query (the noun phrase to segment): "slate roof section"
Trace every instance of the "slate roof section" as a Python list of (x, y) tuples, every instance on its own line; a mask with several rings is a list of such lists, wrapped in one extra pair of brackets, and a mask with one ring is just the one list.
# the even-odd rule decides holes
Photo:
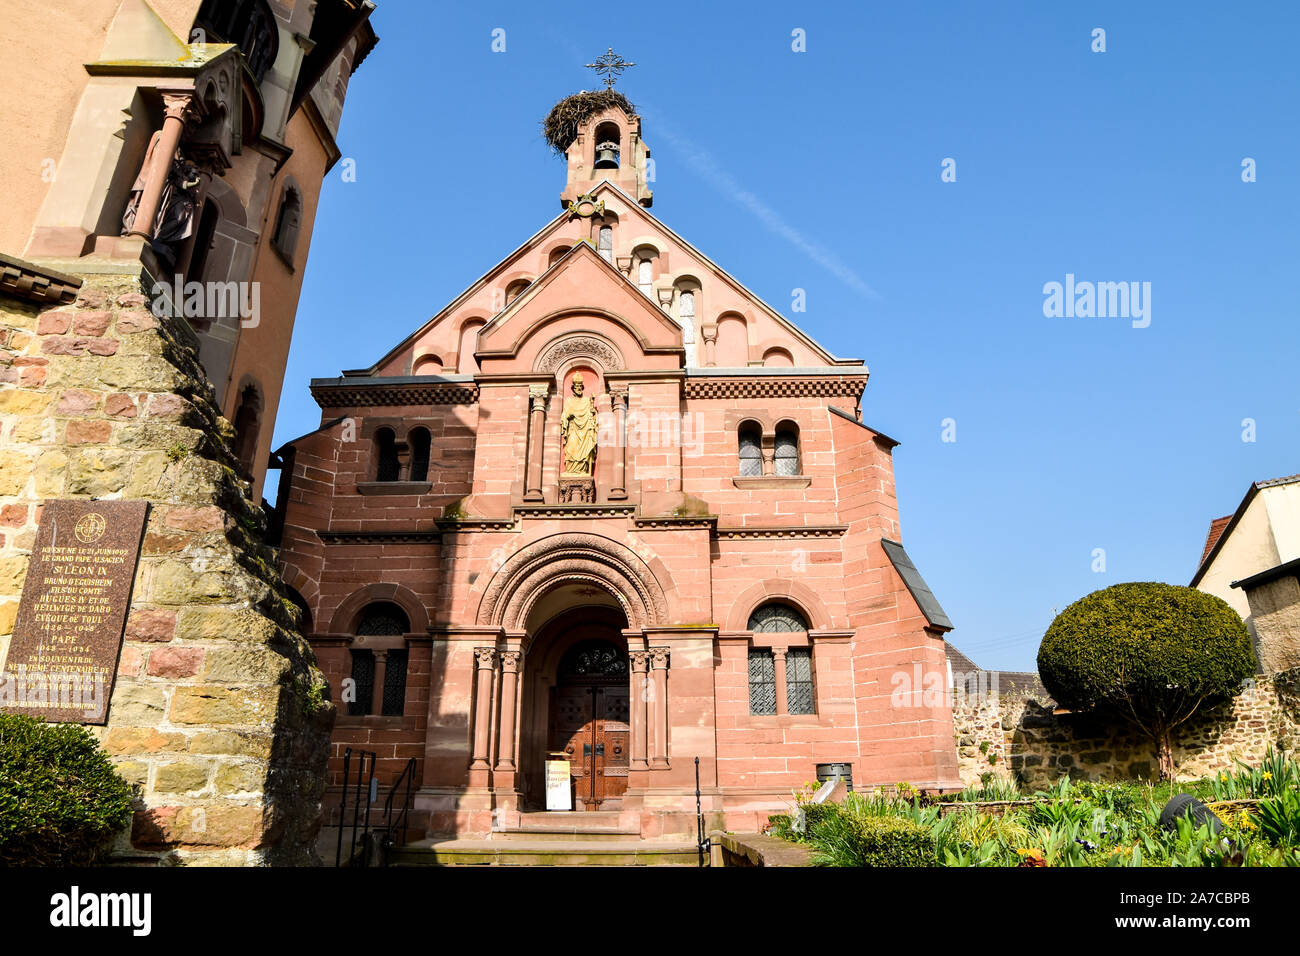
[(882, 538), (880, 543), (931, 627), (944, 630), (951, 630), (954, 626), (900, 543), (889, 539)]
[(881, 442), (889, 449), (897, 447), (900, 442), (883, 433), (868, 426), (854, 415), (834, 405), (828, 407), (830, 412), (872, 433), (877, 441)]

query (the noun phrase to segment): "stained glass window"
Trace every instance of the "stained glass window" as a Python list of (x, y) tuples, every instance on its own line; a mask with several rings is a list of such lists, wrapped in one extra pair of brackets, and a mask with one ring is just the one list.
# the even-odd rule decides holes
[(791, 633), (808, 631), (807, 622), (798, 611), (788, 605), (779, 603), (769, 603), (761, 606), (754, 610), (750, 617), (747, 629), (752, 632), (761, 633)]
[(760, 432), (756, 426), (742, 426), (739, 435), (739, 475), (747, 477), (762, 476), (762, 456), (760, 444)]
[(797, 431), (792, 428), (784, 428), (777, 431), (775, 439), (775, 457), (774, 466), (775, 474), (781, 476), (800, 475), (800, 468)]
[(748, 660), (748, 670), (750, 705), (750, 713), (756, 715), (773, 715), (777, 714), (776, 701), (775, 668), (773, 655), (770, 650), (750, 649)]
[(359, 716), (368, 714), (372, 705), (375, 670), (375, 658), (372, 651), (354, 649), (351, 653), (351, 677), (354, 683), (355, 699), (348, 702), (348, 713), (352, 716)]
[(810, 648), (789, 648), (786, 659), (787, 707), (789, 714), (815, 714), (815, 700), (812, 673), (812, 657)]

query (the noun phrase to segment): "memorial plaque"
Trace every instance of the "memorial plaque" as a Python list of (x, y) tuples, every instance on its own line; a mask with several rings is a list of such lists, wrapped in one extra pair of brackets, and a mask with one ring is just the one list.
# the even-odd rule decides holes
[(44, 504), (6, 661), (0, 674), (0, 711), (41, 717), (51, 721), (105, 725), (149, 503), (142, 501), (99, 501), (53, 500)]

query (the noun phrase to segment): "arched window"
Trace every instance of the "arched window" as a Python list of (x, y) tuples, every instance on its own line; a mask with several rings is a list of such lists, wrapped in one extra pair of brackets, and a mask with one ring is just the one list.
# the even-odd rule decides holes
[[(784, 683), (785, 713), (795, 715), (815, 714), (815, 699), (811, 647), (790, 645), (783, 648), (751, 648), (749, 655), (749, 679), (751, 714), (768, 715), (781, 713), (778, 685)], [(751, 614), (747, 628), (754, 634), (807, 634), (808, 621), (792, 606), (775, 602), (762, 605)]]
[(756, 608), (751, 614), (747, 629), (755, 633), (791, 633), (806, 632), (808, 628), (807, 622), (799, 612), (788, 605), (780, 603), (769, 603)]
[(738, 433), (739, 449), (739, 475), (745, 477), (757, 477), (762, 475), (761, 431), (758, 425), (752, 422), (747, 422), (741, 425)]
[(793, 422), (782, 422), (777, 428), (775, 439), (774, 460), (774, 471), (777, 476), (795, 476), (801, 474), (798, 441), (798, 428)]
[(644, 257), (639, 260), (638, 267), (638, 285), (642, 292), (649, 297), (653, 297), (653, 259)]
[(272, 240), (273, 246), (284, 261), (292, 268), (302, 219), (303, 206), (301, 194), (295, 186), (287, 185), (284, 190)]
[(379, 638), (366, 641), (371, 647), (352, 647), (351, 677), (354, 683), (355, 699), (349, 702), (349, 714), (353, 716), (375, 715), (388, 716), (403, 716), (409, 653), (401, 639), (410, 629), (409, 618), (400, 606), (389, 602), (377, 602), (366, 607), (357, 623), (356, 634), (357, 638)]
[(605, 225), (600, 227), (598, 235), (598, 253), (605, 259), (612, 262), (612, 226)]
[(242, 390), (233, 423), (236, 434), (234, 452), (247, 479), (253, 477), (262, 413), (262, 400), (256, 384), (249, 384)]
[(375, 433), (374, 441), (376, 448), (376, 481), (383, 482), (395, 481), (399, 480), (400, 466), (395, 434), (391, 428), (380, 428)]
[(506, 288), (505, 293), (505, 304), (508, 305), (527, 289), (531, 283), (530, 280), (524, 279), (512, 281)]
[(688, 367), (698, 365), (695, 332), (696, 298), (697, 292), (692, 288), (685, 288), (680, 290), (678, 297), (678, 318), (682, 331)]
[(420, 426), (410, 432), (408, 439), (411, 449), (410, 480), (423, 482), (428, 480), (431, 445), (431, 438), (429, 430)]

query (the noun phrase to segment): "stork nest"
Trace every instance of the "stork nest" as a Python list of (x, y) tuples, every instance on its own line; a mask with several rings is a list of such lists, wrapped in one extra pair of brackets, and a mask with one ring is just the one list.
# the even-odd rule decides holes
[(584, 91), (561, 100), (552, 109), (542, 124), (542, 135), (556, 152), (563, 155), (577, 137), (579, 127), (590, 118), (612, 107), (619, 107), (630, 117), (635, 115), (635, 106), (618, 90), (601, 90), (597, 91)]

